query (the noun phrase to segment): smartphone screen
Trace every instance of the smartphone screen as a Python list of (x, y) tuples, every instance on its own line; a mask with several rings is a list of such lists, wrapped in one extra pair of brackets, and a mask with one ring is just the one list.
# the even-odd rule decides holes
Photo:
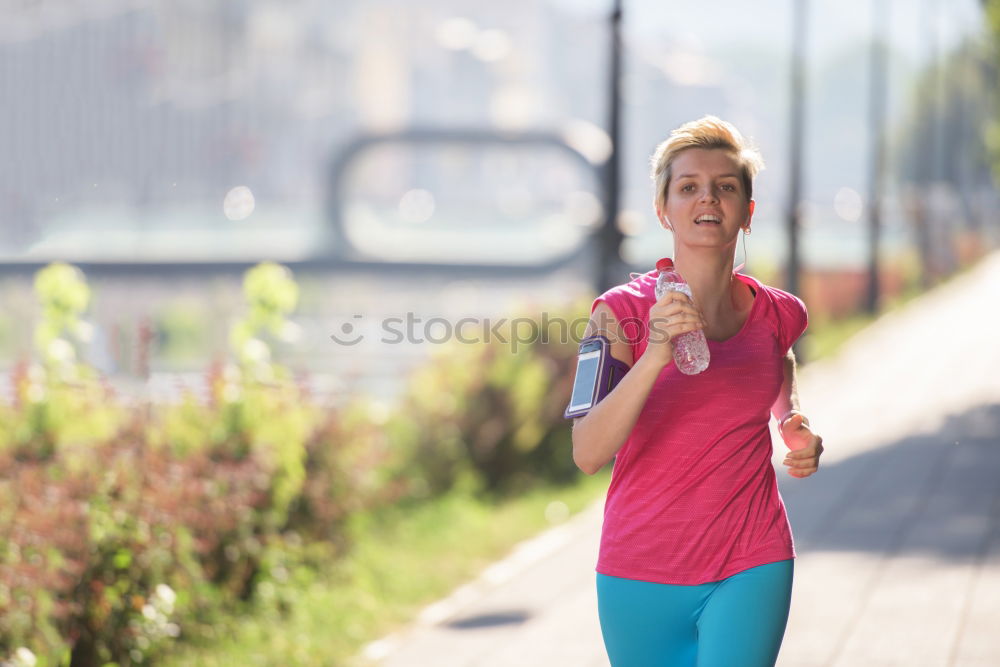
[(583, 352), (578, 355), (575, 379), (569, 409), (571, 411), (592, 407), (595, 387), (600, 366), (600, 350), (589, 352)]

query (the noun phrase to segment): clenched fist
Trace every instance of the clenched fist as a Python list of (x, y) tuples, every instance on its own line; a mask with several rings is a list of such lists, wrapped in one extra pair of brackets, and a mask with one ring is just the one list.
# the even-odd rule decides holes
[(802, 414), (794, 414), (783, 421), (780, 427), (780, 433), (787, 447), (791, 450), (782, 463), (789, 467), (788, 471), (790, 475), (801, 478), (807, 477), (817, 472), (821, 455), (823, 451), (822, 438), (812, 431)]

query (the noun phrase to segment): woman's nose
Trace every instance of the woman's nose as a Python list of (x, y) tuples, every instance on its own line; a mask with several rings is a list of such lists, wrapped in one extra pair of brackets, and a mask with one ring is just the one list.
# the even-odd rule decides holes
[(713, 201), (717, 200), (717, 196), (714, 188), (710, 187), (707, 187), (702, 190), (700, 199), (703, 201)]

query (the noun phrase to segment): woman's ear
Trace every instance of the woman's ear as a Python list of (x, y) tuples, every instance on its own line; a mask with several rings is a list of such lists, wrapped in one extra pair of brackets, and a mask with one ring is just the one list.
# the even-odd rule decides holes
[(656, 211), (657, 217), (660, 222), (661, 226), (665, 229), (672, 232), (672, 228), (669, 221), (659, 208)]
[(747, 216), (745, 222), (743, 226), (744, 229), (749, 229), (755, 208), (755, 201), (751, 199), (749, 202)]

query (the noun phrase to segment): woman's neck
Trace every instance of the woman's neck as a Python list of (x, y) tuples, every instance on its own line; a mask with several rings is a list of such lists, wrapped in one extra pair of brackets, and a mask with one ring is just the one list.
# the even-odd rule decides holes
[(687, 252), (677, 253), (674, 262), (677, 269), (691, 287), (695, 300), (708, 318), (714, 314), (732, 310), (735, 306), (734, 282), (732, 256), (714, 249), (710, 252), (693, 254)]

